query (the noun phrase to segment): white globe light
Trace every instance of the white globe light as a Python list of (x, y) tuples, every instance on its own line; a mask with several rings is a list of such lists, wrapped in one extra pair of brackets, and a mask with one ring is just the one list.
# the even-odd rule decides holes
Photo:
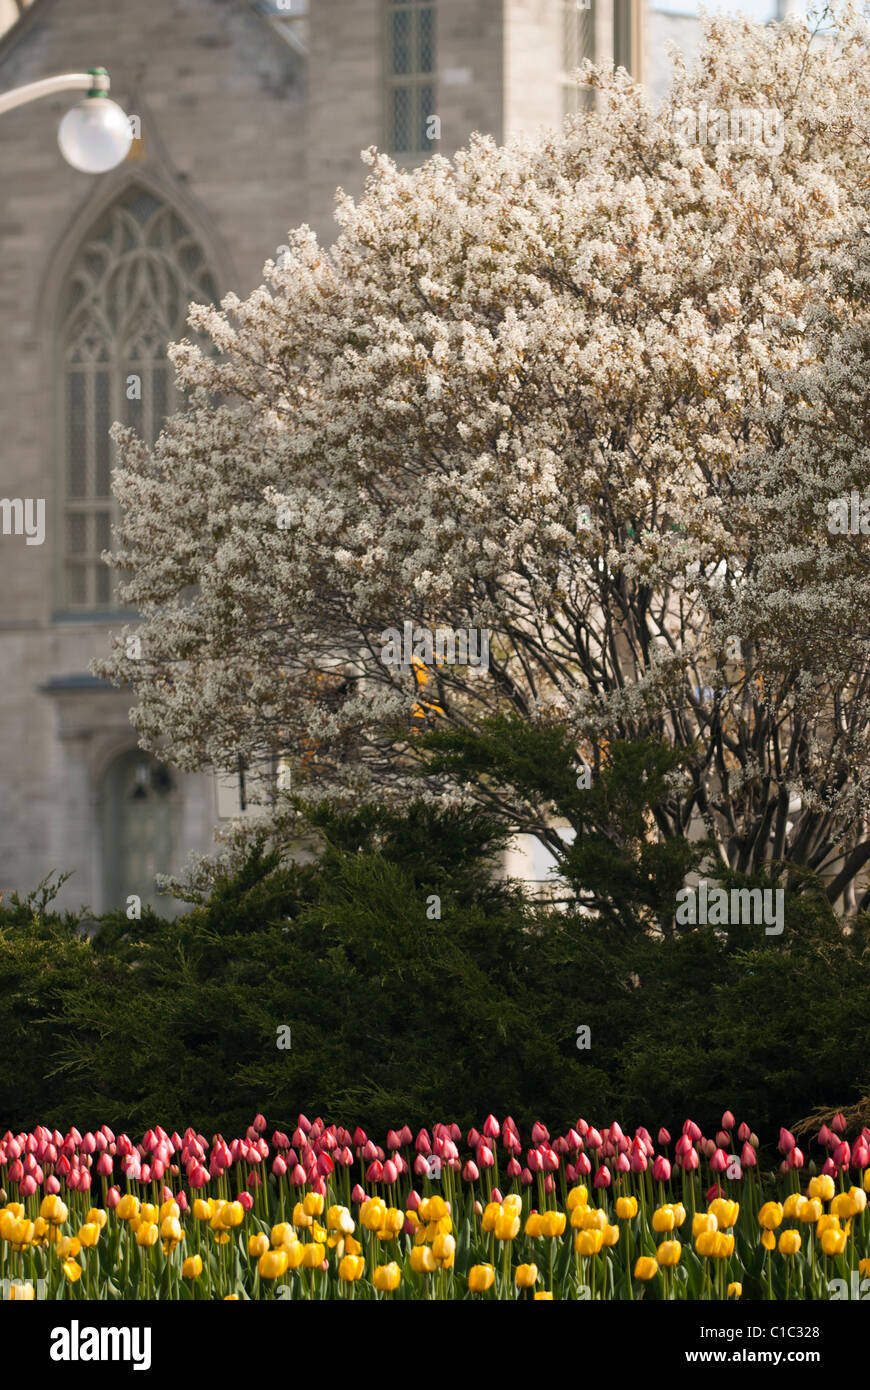
[(62, 153), (69, 164), (76, 169), (86, 173), (99, 174), (116, 167), (126, 158), (132, 143), (132, 133), (129, 121), (121, 107), (106, 96), (87, 97), (64, 116), (59, 129), (58, 142)]

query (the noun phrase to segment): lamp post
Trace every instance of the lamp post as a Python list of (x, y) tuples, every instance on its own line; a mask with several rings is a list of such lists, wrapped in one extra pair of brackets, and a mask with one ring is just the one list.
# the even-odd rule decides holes
[(132, 143), (132, 133), (128, 119), (121, 107), (108, 98), (110, 80), (105, 68), (98, 67), (83, 73), (73, 73), (40, 80), (0, 95), (0, 114), (43, 97), (65, 90), (84, 90), (87, 96), (64, 116), (58, 134), (58, 142), (62, 153), (69, 164), (80, 171), (95, 174), (106, 172), (124, 161)]

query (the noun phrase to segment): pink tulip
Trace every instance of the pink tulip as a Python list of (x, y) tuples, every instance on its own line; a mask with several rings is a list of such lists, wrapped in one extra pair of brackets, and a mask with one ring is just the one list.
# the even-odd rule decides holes
[(757, 1166), (757, 1157), (756, 1152), (749, 1143), (744, 1143), (741, 1153), (740, 1160), (742, 1168), (748, 1168)]
[(787, 1162), (789, 1169), (799, 1170), (803, 1167), (804, 1161), (804, 1156), (800, 1148), (796, 1146), (789, 1151)]
[(700, 1160), (697, 1151), (693, 1148), (692, 1148), (681, 1158), (681, 1165), (685, 1170), (694, 1171), (699, 1167)]
[(276, 1154), (271, 1166), (273, 1174), (277, 1177), (283, 1177), (287, 1171), (287, 1164), (280, 1154)]
[(531, 1172), (528, 1168), (523, 1168), (520, 1175), (520, 1179), (523, 1185), (530, 1186), (533, 1180), (533, 1176)]
[(597, 1189), (606, 1189), (610, 1187), (612, 1181), (610, 1172), (607, 1167), (602, 1165), (597, 1171), (593, 1180), (593, 1186)]
[(508, 1162), (506, 1169), (508, 1176), (514, 1178), (520, 1175), (522, 1171), (521, 1166), (514, 1156)]
[(541, 1122), (534, 1122), (531, 1134), (532, 1144), (537, 1146), (544, 1142), (549, 1141), (549, 1132)]
[(614, 1166), (617, 1173), (626, 1173), (631, 1171), (631, 1162), (625, 1153), (620, 1153), (616, 1159)]
[(721, 1126), (723, 1130), (729, 1131), (734, 1128), (735, 1122), (735, 1118), (733, 1114), (730, 1110), (725, 1110), (721, 1119)]
[(660, 1155), (655, 1158), (653, 1165), (653, 1178), (659, 1182), (666, 1182), (670, 1180), (671, 1174), (671, 1162), (664, 1156)]
[(587, 1154), (584, 1152), (578, 1155), (575, 1167), (577, 1175), (583, 1177), (588, 1176), (592, 1170), (592, 1164)]
[(390, 1159), (383, 1164), (382, 1171), (382, 1178), (383, 1182), (389, 1185), (395, 1183), (398, 1177), (398, 1171), (395, 1162)]
[(833, 1161), (836, 1167), (845, 1169), (850, 1165), (851, 1153), (849, 1144), (845, 1141), (840, 1141), (835, 1147), (832, 1154)]
[(472, 1182), (477, 1181), (480, 1175), (478, 1167), (473, 1161), (469, 1159), (462, 1170), (462, 1175), (464, 1180)]
[(748, 1142), (751, 1132), (748, 1125), (742, 1121), (738, 1129), (738, 1140), (742, 1143)]
[(57, 1195), (60, 1191), (60, 1184), (58, 1180), (54, 1175), (50, 1175), (45, 1182), (45, 1191), (47, 1195)]
[(658, 1144), (662, 1147), (667, 1147), (671, 1141), (671, 1136), (667, 1129), (661, 1127), (657, 1137)]
[(369, 1197), (362, 1185), (356, 1184), (353, 1189), (351, 1195), (352, 1202), (357, 1203), (364, 1202)]
[(713, 1173), (722, 1173), (728, 1168), (729, 1156), (723, 1148), (716, 1148), (710, 1159), (710, 1168)]
[(290, 1183), (294, 1186), (300, 1187), (305, 1185), (307, 1179), (304, 1168), (298, 1162), (290, 1172)]
[(366, 1171), (366, 1177), (368, 1181), (379, 1182), (383, 1180), (383, 1166), (379, 1160), (375, 1159), (369, 1165)]
[(701, 1131), (697, 1124), (689, 1119), (684, 1122), (682, 1134), (689, 1136), (693, 1142), (701, 1138)]
[[(106, 1196), (106, 1204), (109, 1209), (114, 1209), (119, 1203), (121, 1196), (120, 1188), (117, 1186), (113, 1186), (108, 1189)], [(181, 1205), (179, 1199), (179, 1206)]]
[(837, 1134), (843, 1134), (846, 1130), (847, 1126), (845, 1118), (842, 1112), (838, 1112), (831, 1121), (831, 1127)]
[(494, 1115), (490, 1114), (486, 1118), (483, 1128), (483, 1133), (486, 1138), (493, 1141), (498, 1139), (501, 1131), (499, 1123)]

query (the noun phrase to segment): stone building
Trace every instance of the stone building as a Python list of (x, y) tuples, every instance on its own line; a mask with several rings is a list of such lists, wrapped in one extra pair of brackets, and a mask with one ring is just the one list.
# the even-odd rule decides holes
[[(165, 344), (185, 334), (186, 304), (235, 291), (244, 297), (261, 282), (263, 264), (298, 223), (307, 222), (329, 241), (334, 189), (360, 192), (364, 173), (358, 151), (373, 143), (414, 164), (436, 149), (449, 154), (478, 129), (503, 139), (559, 121), (584, 100), (568, 76), (583, 56), (614, 57), (658, 91), (666, 84), (665, 40), (694, 46), (695, 19), (648, 8), (637, 0), (496, 0), (147, 0), (0, 0), (0, 93), (46, 76), (106, 65), (115, 99), (134, 120), (135, 141), (123, 165), (97, 178), (74, 171), (59, 155), (57, 124), (76, 97), (52, 97), (0, 116), (0, 891), (28, 892), (52, 871), (75, 871), (59, 902), (101, 911), (135, 894), (153, 901), (155, 873), (180, 871), (190, 851), (211, 852), (215, 823), (236, 811), (237, 789), (207, 773), (185, 777), (140, 752), (128, 719), (130, 698), (87, 674), (112, 629), (131, 619), (119, 610), (111, 573), (101, 561), (112, 523), (110, 424), (121, 418), (152, 439), (174, 402)], [(44, 505), (44, 536), (34, 522)]]

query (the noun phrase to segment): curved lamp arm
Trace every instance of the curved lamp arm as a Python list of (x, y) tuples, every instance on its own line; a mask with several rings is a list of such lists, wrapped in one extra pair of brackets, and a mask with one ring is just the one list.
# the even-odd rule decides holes
[(43, 97), (65, 90), (86, 90), (88, 97), (105, 97), (110, 89), (110, 80), (105, 69), (97, 68), (82, 74), (74, 73), (44, 79), (7, 92), (0, 94), (0, 114)]

